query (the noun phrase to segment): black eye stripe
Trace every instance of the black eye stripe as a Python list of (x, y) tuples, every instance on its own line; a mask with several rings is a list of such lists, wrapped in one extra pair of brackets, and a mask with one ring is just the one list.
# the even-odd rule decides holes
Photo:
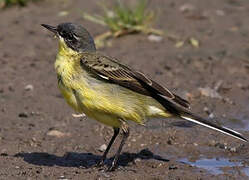
[(66, 34), (66, 31), (62, 30), (63, 31), (59, 31), (59, 33), (63, 38)]
[(63, 31), (59, 31), (59, 35), (68, 40), (73, 40), (74, 39), (74, 35), (65, 31), (66, 30), (61, 30)]
[(70, 23), (61, 23), (56, 27), (58, 35), (64, 41), (68, 47), (78, 52), (90, 51), (94, 51), (96, 50), (93, 38), (91, 36), (87, 30), (83, 27), (79, 25)]
[(74, 37), (70, 34), (67, 34), (66, 37), (68, 39), (72, 39)]

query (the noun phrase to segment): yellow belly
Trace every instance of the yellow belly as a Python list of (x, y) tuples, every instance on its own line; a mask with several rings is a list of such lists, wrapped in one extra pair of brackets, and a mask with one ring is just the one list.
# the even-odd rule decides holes
[(107, 111), (103, 109), (101, 111), (101, 107), (96, 106), (96, 102), (95, 104), (96, 99), (94, 100), (89, 100), (86, 96), (85, 98), (81, 96), (81, 98), (77, 97), (74, 92), (70, 88), (66, 88), (64, 85), (60, 84), (59, 83), (59, 88), (63, 96), (68, 104), (76, 111), (80, 113), (84, 113), (85, 114), (89, 117), (98, 121), (106, 125), (114, 127), (120, 127), (120, 121), (118, 117), (111, 114)]
[[(161, 116), (165, 117), (169, 117), (170, 115), (166, 113), (161, 109), (159, 104), (153, 99), (146, 96), (140, 95), (129, 90), (121, 87), (113, 87), (112, 88), (113, 84), (101, 84), (95, 85), (95, 88), (86, 87), (82, 88), (82, 83), (80, 88), (76, 88), (76, 85), (74, 86), (74, 90), (63, 85), (59, 85), (61, 91), (68, 104), (72, 107), (77, 111), (85, 114), (89, 117), (98, 121), (106, 125), (114, 127), (120, 127), (120, 120), (130, 120), (143, 125), (148, 117), (157, 117)], [(79, 85), (81, 83), (77, 82), (76, 84)], [(109, 89), (115, 89), (112, 91)]]
[(170, 116), (158, 102), (154, 99), (148, 96), (142, 95), (132, 91), (128, 89), (115, 84), (109, 83), (98, 79), (91, 76), (85, 71), (80, 67), (79, 61), (74, 60), (70, 60), (64, 59), (58, 56), (56, 61), (55, 66), (58, 76), (59, 88), (63, 96), (69, 105), (78, 112), (86, 114), (89, 117), (96, 120), (109, 126), (116, 127), (120, 127), (120, 120), (130, 120), (135, 122), (139, 124), (145, 124), (146, 118), (153, 117), (159, 117), (161, 116), (166, 117)]
[(63, 85), (59, 83), (58, 85), (61, 92), (64, 98), (69, 105), (77, 112), (82, 112), (80, 108), (77, 103), (76, 99), (71, 89), (67, 88)]

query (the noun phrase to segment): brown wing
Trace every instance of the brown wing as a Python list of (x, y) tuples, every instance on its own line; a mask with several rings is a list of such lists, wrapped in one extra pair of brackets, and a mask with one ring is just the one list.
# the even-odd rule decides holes
[(189, 103), (185, 100), (176, 95), (171, 92), (166, 88), (160, 85), (147, 77), (142, 73), (134, 70), (118, 62), (114, 59), (109, 57), (98, 54), (86, 53), (82, 53), (81, 64), (82, 68), (86, 69), (91, 72), (98, 76), (99, 78), (104, 79), (110, 82), (115, 83), (141, 94), (151, 96), (149, 95), (155, 94), (159, 95), (165, 98), (169, 99), (182, 106), (189, 109)]

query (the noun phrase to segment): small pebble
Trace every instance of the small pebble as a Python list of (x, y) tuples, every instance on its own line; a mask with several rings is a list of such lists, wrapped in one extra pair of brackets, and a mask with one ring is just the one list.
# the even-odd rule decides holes
[(210, 146), (215, 146), (216, 145), (216, 141), (215, 140), (211, 140), (209, 143)]
[(170, 139), (168, 139), (167, 142), (168, 145), (172, 145), (172, 140)]
[(69, 180), (64, 176), (60, 176), (59, 179), (60, 180)]
[(15, 90), (12, 84), (8, 84), (10, 85), (8, 87), (9, 91), (14, 92)]
[(57, 130), (50, 130), (47, 134), (48, 136), (52, 136), (60, 138), (66, 136), (70, 135), (68, 134), (70, 133), (64, 133)]
[(203, 109), (203, 111), (207, 113), (208, 114), (210, 114), (210, 112), (209, 108), (205, 106)]
[(67, 11), (60, 11), (58, 14), (59, 17), (63, 17), (68, 15), (70, 13)]
[(237, 148), (235, 147), (233, 147), (229, 149), (231, 152), (237, 152)]
[(136, 142), (136, 139), (134, 138), (131, 139), (132, 142)]
[(184, 13), (187, 12), (192, 11), (196, 9), (194, 5), (190, 4), (184, 4), (180, 6), (179, 9), (180, 11)]
[(36, 112), (32, 111), (31, 114), (33, 116), (38, 116), (42, 114), (40, 112)]
[(210, 113), (209, 116), (210, 119), (213, 119), (215, 117), (213, 113)]
[(24, 89), (27, 91), (33, 91), (34, 88), (33, 85), (29, 84), (27, 85), (26, 85)]
[(135, 163), (140, 162), (142, 160), (140, 158), (136, 158), (135, 161)]
[(29, 115), (25, 112), (22, 112), (18, 114), (18, 117), (23, 118), (27, 118), (28, 116)]
[(210, 88), (211, 87), (207, 87), (203, 88), (199, 88), (199, 90), (202, 96), (207, 96), (208, 97), (222, 99), (222, 98), (219, 93), (215, 90)]
[(217, 11), (216, 9), (216, 15), (220, 16), (224, 16), (225, 14), (226, 13), (222, 10), (218, 9)]
[(98, 150), (101, 152), (103, 152), (107, 149), (107, 145), (105, 144), (104, 144), (100, 146)]
[(148, 40), (152, 42), (161, 42), (163, 38), (162, 36), (154, 35), (152, 34), (148, 36)]

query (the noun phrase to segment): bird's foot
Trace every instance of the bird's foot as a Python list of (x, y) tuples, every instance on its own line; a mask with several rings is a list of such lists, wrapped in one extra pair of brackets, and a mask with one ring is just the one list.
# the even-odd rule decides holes
[(117, 164), (113, 162), (111, 166), (107, 168), (106, 172), (107, 170), (107, 172), (111, 172), (115, 170), (117, 168)]
[(103, 170), (106, 172), (110, 172), (114, 171), (117, 167), (117, 164), (113, 163), (110, 165), (112, 166), (106, 167), (103, 169), (100, 167), (103, 167), (105, 164), (105, 159), (100, 159), (102, 160), (98, 161), (94, 167), (99, 168), (101, 168)]
[(105, 159), (102, 158), (102, 159), (97, 162), (95, 166), (96, 167), (100, 167), (104, 166), (105, 162), (104, 164)]

